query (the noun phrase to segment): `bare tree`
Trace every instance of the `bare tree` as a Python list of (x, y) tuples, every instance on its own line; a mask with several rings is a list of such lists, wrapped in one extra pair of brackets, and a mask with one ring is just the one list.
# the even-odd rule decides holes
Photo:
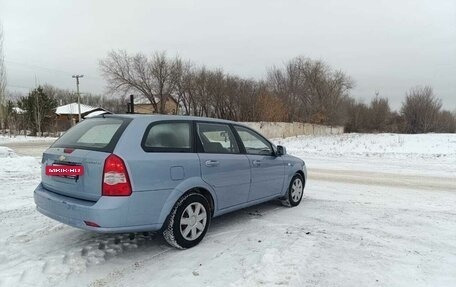
[(0, 128), (4, 131), (6, 127), (5, 126), (5, 122), (7, 114), (6, 111), (6, 86), (7, 82), (6, 71), (6, 67), (4, 61), (4, 51), (3, 44), (4, 38), (3, 27), (1, 23), (0, 24)]
[[(253, 80), (247, 80), (239, 79), (238, 91), (234, 94), (233, 107), (235, 115), (234, 120), (245, 121), (256, 121), (261, 120), (261, 116), (265, 114), (263, 107), (268, 108), (267, 112), (273, 112), (275, 108), (274, 106), (274, 102), (268, 102), (266, 98), (264, 101), (260, 102), (261, 95), (271, 95), (267, 88), (266, 84), (264, 82), (260, 82)], [(281, 115), (277, 115), (277, 117), (281, 117), (282, 122), (284, 119), (286, 114), (284, 111)], [(280, 101), (276, 96), (274, 100)], [(262, 103), (266, 104), (263, 106), (260, 104)], [(279, 106), (283, 106), (282, 102)]]
[[(209, 104), (211, 107), (210, 117), (226, 118), (224, 119), (230, 118), (227, 114), (227, 106), (229, 102), (227, 95), (227, 90), (226, 86), (228, 81), (228, 77), (224, 75), (223, 70), (217, 69), (219, 70), (211, 71), (208, 75), (207, 89), (209, 98)], [(235, 89), (235, 87), (231, 87), (231, 89)]]
[(286, 109), (282, 101), (277, 97), (273, 95), (268, 91), (266, 89), (262, 89), (259, 93), (256, 100), (256, 108), (257, 114), (254, 120), (257, 121), (266, 121), (281, 122), (285, 120), (287, 114)]
[(288, 111), (288, 121), (307, 121), (316, 123), (331, 124), (343, 124), (345, 112), (341, 109), (341, 105), (345, 102), (348, 97), (348, 92), (353, 88), (354, 84), (352, 80), (341, 71), (335, 71), (322, 61), (316, 61), (303, 57), (298, 57), (287, 62), (283, 68), (274, 67), (268, 73), (268, 84), (273, 94), (282, 100)]
[(193, 81), (194, 75), (193, 64), (189, 61), (184, 61), (180, 59), (177, 59), (175, 68), (176, 74), (176, 88), (175, 92), (177, 96), (177, 102), (182, 105), (184, 115), (192, 115), (192, 108), (194, 99), (193, 98)]
[(368, 128), (367, 124), (369, 117), (369, 108), (365, 103), (355, 101), (354, 99), (350, 99), (347, 110), (348, 118), (345, 125), (345, 132), (366, 132)]
[[(62, 89), (49, 84), (44, 84), (42, 87), (44, 93), (50, 97), (51, 98), (55, 99), (57, 103), (57, 105), (64, 105), (72, 103), (77, 101), (77, 95), (74, 91), (67, 89)], [(87, 101), (82, 100), (82, 103), (90, 105), (90, 103), (85, 102)], [(81, 98), (85, 98), (85, 95), (81, 94)]]
[(210, 70), (205, 67), (200, 68), (187, 70), (178, 82), (177, 89), (179, 97), (182, 101), (186, 114), (193, 115), (214, 117), (235, 120), (249, 120), (256, 114), (253, 110), (255, 107), (255, 103), (259, 85), (255, 80), (247, 80), (224, 73), (221, 69)]
[(369, 130), (379, 132), (383, 132), (387, 131), (388, 124), (391, 118), (391, 112), (388, 100), (387, 98), (382, 98), (377, 95), (371, 102), (369, 109)]
[(109, 89), (113, 92), (122, 92), (125, 94), (129, 92), (137, 92), (148, 98), (155, 110), (161, 113), (165, 113), (165, 105), (168, 97), (172, 95), (176, 87), (176, 83), (179, 78), (178, 67), (180, 60), (179, 58), (169, 59), (164, 52), (159, 52), (155, 53), (149, 58), (140, 53), (132, 56), (128, 55), (126, 51), (111, 51), (107, 57), (99, 62), (100, 68), (104, 76), (108, 82)]
[(304, 83), (305, 78), (302, 74), (302, 58), (297, 58), (285, 64), (285, 68), (273, 67), (268, 73), (268, 85), (274, 95), (281, 99), (287, 108), (287, 121), (296, 121), (305, 117), (305, 110), (300, 109), (302, 103), (309, 102), (308, 93), (305, 92)]
[(438, 114), (437, 119), (437, 127), (436, 132), (451, 133), (455, 133), (456, 131), (456, 115), (447, 110), (443, 110)]
[(441, 100), (434, 95), (433, 90), (429, 85), (424, 87), (416, 87), (411, 89), (407, 92), (405, 101), (402, 105), (401, 112), (404, 117), (406, 125), (406, 132), (413, 133), (425, 133), (435, 131), (438, 123), (438, 116), (442, 105)]
[(212, 112), (212, 107), (210, 98), (210, 94), (208, 90), (211, 72), (209, 71), (203, 66), (203, 67), (199, 69), (195, 72), (194, 79), (194, 97), (193, 105), (194, 115), (199, 116), (210, 116)]
[(158, 96), (160, 105), (159, 108), (159, 113), (165, 113), (165, 105), (167, 100), (172, 94), (175, 90), (178, 77), (177, 63), (181, 60), (177, 57), (173, 60), (167, 59), (165, 52), (155, 53), (152, 58), (149, 64), (149, 68), (154, 79), (155, 79), (155, 83), (156, 95)]

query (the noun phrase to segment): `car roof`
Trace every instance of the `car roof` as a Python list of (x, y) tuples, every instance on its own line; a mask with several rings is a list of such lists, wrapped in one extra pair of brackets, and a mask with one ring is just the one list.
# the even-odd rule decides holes
[(104, 114), (106, 115), (95, 116), (98, 117), (116, 117), (136, 119), (146, 119), (144, 118), (150, 119), (154, 121), (171, 120), (188, 120), (212, 122), (225, 123), (236, 123), (236, 122), (228, 120), (214, 118), (204, 117), (189, 116), (177, 115), (172, 115), (152, 114)]

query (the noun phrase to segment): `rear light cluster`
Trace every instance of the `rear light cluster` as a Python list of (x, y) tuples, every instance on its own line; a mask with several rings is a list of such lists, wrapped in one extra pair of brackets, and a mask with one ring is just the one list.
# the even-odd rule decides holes
[(84, 221), (84, 222), (87, 226), (94, 227), (98, 227), (96, 228), (100, 227), (97, 223), (90, 221)]
[(107, 157), (105, 161), (103, 173), (102, 194), (104, 196), (130, 196), (132, 192), (131, 185), (126, 167), (124, 162), (118, 155), (112, 154)]

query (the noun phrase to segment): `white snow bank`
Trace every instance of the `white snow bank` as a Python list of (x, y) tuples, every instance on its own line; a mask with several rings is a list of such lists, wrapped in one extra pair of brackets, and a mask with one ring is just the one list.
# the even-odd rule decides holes
[(33, 189), (38, 185), (40, 178), (40, 163), (38, 159), (34, 157), (24, 156), (17, 156), (13, 150), (6, 147), (0, 146), (0, 190), (2, 193), (2, 201), (0, 205), (0, 212), (15, 209), (24, 206), (31, 206), (33, 203)]
[(456, 177), (456, 134), (421, 134), (417, 135), (399, 134), (343, 134), (341, 135), (317, 136), (304, 136), (273, 140), (274, 143), (286, 146), (288, 153), (304, 160), (310, 173), (318, 169), (333, 170), (347, 170), (370, 171), (398, 174), (410, 174), (443, 177)]
[(0, 144), (4, 144), (22, 142), (53, 142), (58, 138), (54, 137), (44, 137), (26, 136), (22, 135), (12, 136), (11, 137), (7, 135), (0, 135)]
[(405, 158), (416, 157), (424, 158), (431, 157), (452, 157), (456, 158), (456, 134), (419, 134), (415, 135), (405, 134), (355, 134), (350, 134), (321, 136), (305, 136), (275, 140), (276, 143), (285, 145), (290, 153), (304, 153), (320, 154), (336, 156), (348, 156)]
[(15, 157), (17, 156), (13, 150), (7, 147), (4, 147), (0, 146), (0, 158), (8, 158)]

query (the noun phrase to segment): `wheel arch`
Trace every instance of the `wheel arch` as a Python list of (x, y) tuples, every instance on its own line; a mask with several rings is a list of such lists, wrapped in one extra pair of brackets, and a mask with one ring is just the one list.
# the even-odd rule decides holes
[(306, 179), (304, 172), (305, 171), (299, 170), (298, 170), (294, 173), (297, 174), (298, 174), (302, 176), (303, 180), (304, 187), (305, 187)]
[(304, 171), (300, 169), (295, 169), (294, 171), (290, 171), (285, 177), (284, 183), (283, 184), (283, 188), (281, 194), (281, 196), (285, 196), (285, 195), (287, 192), (291, 181), (293, 177), (297, 174), (301, 175), (303, 179), (303, 183), (305, 188), (306, 180), (306, 175)]
[(182, 196), (184, 196), (190, 193), (197, 193), (203, 195), (208, 201), (210, 207), (211, 215), (212, 216), (213, 216), (215, 209), (215, 202), (213, 197), (211, 193), (206, 188), (202, 187), (195, 187), (191, 189), (190, 189), (183, 194)]
[(181, 197), (186, 195), (192, 192), (198, 193), (202, 195), (207, 199), (211, 209), (211, 214), (212, 216), (217, 208), (217, 200), (215, 192), (210, 186), (200, 179), (196, 178), (192, 178), (182, 182), (171, 192), (163, 206), (160, 215), (158, 223), (163, 227), (173, 208), (176, 203)]

